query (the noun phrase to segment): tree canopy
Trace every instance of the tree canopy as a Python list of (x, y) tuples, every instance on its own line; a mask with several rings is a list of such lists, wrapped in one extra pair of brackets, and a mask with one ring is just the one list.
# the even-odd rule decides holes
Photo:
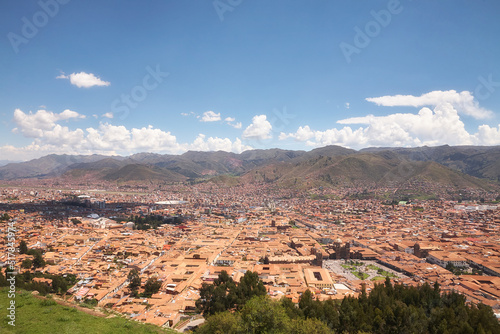
[(19, 250), (19, 254), (27, 254), (28, 252), (28, 248), (26, 242), (23, 240), (20, 241)]
[[(225, 272), (211, 289), (205, 285), (205, 293), (201, 298), (209, 298), (201, 305), (208, 305), (205, 314), (208, 318), (205, 324), (198, 329), (195, 333), (374, 333), (500, 333), (500, 325), (491, 308), (483, 304), (475, 305), (467, 304), (464, 296), (454, 292), (441, 293), (438, 283), (432, 286), (427, 283), (419, 286), (406, 286), (402, 284), (393, 285), (388, 278), (384, 284), (377, 284), (368, 295), (363, 287), (358, 298), (346, 297), (340, 302), (331, 300), (321, 301), (314, 299), (310, 291), (306, 290), (299, 299), (298, 308), (290, 299), (284, 298), (279, 301), (273, 301), (267, 296), (261, 295), (248, 299), (244, 305), (236, 304), (234, 294), (229, 293), (235, 288), (231, 278)], [(218, 295), (218, 288), (226, 293)]]
[(197, 300), (196, 305), (199, 311), (206, 315), (210, 315), (232, 309), (240, 309), (249, 300), (254, 296), (262, 296), (266, 295), (266, 290), (262, 282), (259, 278), (257, 273), (249, 271), (246, 272), (238, 285), (234, 281), (223, 269), (213, 284), (203, 283), (200, 292), (200, 299)]
[(127, 276), (127, 278), (129, 281), (129, 286), (128, 286), (130, 290), (132, 295), (137, 295), (138, 288), (141, 286), (141, 279), (137, 270), (138, 269), (132, 269)]
[(141, 295), (143, 296), (141, 297), (150, 297), (154, 294), (158, 292), (161, 287), (162, 283), (162, 282), (155, 278), (151, 277), (146, 282), (144, 286), (144, 291)]

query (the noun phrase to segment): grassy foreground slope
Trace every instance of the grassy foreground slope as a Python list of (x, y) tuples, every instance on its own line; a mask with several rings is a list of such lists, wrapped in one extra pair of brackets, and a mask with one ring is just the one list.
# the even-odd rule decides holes
[(72, 307), (68, 307), (61, 305), (50, 299), (45, 300), (36, 298), (26, 291), (18, 291), (15, 298), (16, 304), (15, 323), (15, 327), (8, 324), (10, 320), (7, 316), (7, 307), (10, 302), (7, 293), (7, 289), (0, 289), (0, 333), (4, 334), (11, 333), (35, 333), (39, 334), (50, 333), (88, 334), (93, 333), (176, 333), (175, 331), (169, 330), (165, 330), (153, 325), (146, 325), (118, 317), (110, 318), (97, 317), (80, 311)]

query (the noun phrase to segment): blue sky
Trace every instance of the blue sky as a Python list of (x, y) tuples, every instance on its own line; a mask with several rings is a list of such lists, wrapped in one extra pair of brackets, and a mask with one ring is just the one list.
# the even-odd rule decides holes
[(358, 149), (371, 146), (500, 145), (500, 1), (409, 1), (290, 1), (230, 0), (202, 1), (98, 1), (62, 0), (0, 1), (0, 160), (26, 160), (53, 153), (127, 155), (139, 152), (180, 154), (188, 150), (223, 150), (237, 152), (252, 148), (310, 149), (332, 144)]

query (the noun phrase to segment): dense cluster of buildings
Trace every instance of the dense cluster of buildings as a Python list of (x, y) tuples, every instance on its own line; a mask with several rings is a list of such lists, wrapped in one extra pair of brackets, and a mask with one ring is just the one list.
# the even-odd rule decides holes
[[(288, 297), (297, 303), (301, 294), (308, 288), (320, 299), (341, 299), (348, 295), (357, 296), (363, 285), (368, 291), (388, 274), (397, 283), (413, 285), (438, 282), (444, 291), (453, 290), (464, 294), (469, 302), (487, 304), (500, 314), (500, 205), (470, 202), (462, 203), (441, 200), (404, 202), (390, 205), (377, 200), (336, 199), (332, 196), (297, 195), (293, 190), (267, 188), (263, 185), (230, 188), (208, 183), (189, 186), (180, 185), (152, 191), (122, 190), (73, 189), (6, 187), (0, 189), (0, 214), (8, 214), (15, 223), (17, 243), (24, 239), (28, 247), (42, 250), (47, 266), (35, 270), (45, 273), (77, 275), (78, 281), (68, 292), (66, 298), (76, 301), (95, 298), (99, 306), (111, 308), (136, 320), (169, 327), (180, 323), (195, 311), (195, 304), (202, 284), (212, 282), (224, 270), (238, 282), (247, 270), (256, 271), (272, 298)], [(152, 277), (162, 281), (161, 289), (150, 298), (133, 298), (129, 294), (127, 274), (137, 268), (143, 284)], [(156, 229), (139, 230), (132, 219), (149, 215), (182, 218), (181, 223), (163, 225)], [(3, 236), (0, 240), (0, 266), (6, 262), (6, 242)], [(19, 271), (23, 260), (32, 256), (18, 253), (16, 260)], [(6, 228), (0, 225), (0, 237), (6, 234)]]

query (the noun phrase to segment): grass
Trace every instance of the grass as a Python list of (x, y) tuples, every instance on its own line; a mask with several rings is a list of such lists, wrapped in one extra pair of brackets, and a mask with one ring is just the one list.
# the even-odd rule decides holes
[(357, 266), (358, 267), (365, 265), (364, 264), (360, 262), (355, 262), (351, 261), (347, 264), (341, 264), (341, 266), (345, 269), (352, 271), (358, 270)]
[(368, 278), (370, 276), (366, 273), (361, 272), (357, 271), (353, 271), (355, 272), (352, 272), (352, 274), (361, 280), (364, 280)]
[(396, 277), (398, 276), (390, 272), (383, 270), (380, 269), (376, 272), (380, 275), (385, 277), (383, 278), (388, 277)]
[(370, 280), (372, 281), (376, 281), (385, 280), (386, 277), (382, 276), (378, 276), (374, 277)]
[(355, 269), (355, 267), (350, 265), (342, 264), (341, 263), (341, 267), (343, 267), (345, 269), (351, 270)]
[(103, 333), (176, 333), (175, 331), (162, 329), (156, 326), (148, 324), (142, 324), (119, 317), (109, 318), (96, 317), (77, 310), (77, 309), (60, 305), (51, 299), (43, 300), (33, 297), (30, 292), (22, 291), (17, 291), (15, 299), (16, 312), (15, 315), (15, 328), (7, 323), (11, 320), (7, 316), (7, 307), (3, 307), (11, 302), (8, 296), (8, 290), (4, 288), (0, 290), (0, 325), (0, 333), (4, 334), (11, 333), (68, 333), (72, 334)]
[(376, 271), (380, 269), (381, 268), (379, 268), (376, 266), (371, 264), (366, 267), (368, 268)]

